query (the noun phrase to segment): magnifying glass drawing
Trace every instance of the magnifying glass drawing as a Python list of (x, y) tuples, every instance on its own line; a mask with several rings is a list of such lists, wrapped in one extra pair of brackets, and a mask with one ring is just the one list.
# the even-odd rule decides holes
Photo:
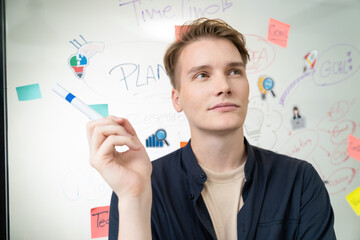
[(169, 146), (169, 144), (166, 140), (167, 133), (166, 132), (164, 129), (158, 129), (155, 134), (156, 139), (159, 141), (164, 141), (167, 146)]
[(269, 78), (265, 78), (263, 81), (263, 86), (265, 90), (270, 91), (271, 91), (271, 92), (273, 96), (274, 98), (275, 96), (275, 94), (272, 89), (273, 89), (274, 85), (274, 83), (273, 79)]

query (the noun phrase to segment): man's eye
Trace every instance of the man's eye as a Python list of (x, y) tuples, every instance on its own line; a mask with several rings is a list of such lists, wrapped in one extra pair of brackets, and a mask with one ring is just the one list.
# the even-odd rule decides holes
[(234, 69), (230, 71), (229, 74), (230, 75), (241, 75), (242, 74), (241, 70), (235, 69)]
[(195, 79), (202, 79), (208, 77), (208, 75), (204, 73), (200, 73), (196, 75), (195, 74)]

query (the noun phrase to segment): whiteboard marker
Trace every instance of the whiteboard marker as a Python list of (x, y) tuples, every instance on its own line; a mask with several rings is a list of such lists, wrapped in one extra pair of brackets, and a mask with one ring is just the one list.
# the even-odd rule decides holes
[(95, 120), (103, 118), (103, 116), (101, 115), (93, 109), (83, 102), (78, 98), (63, 88), (63, 87), (56, 83), (52, 86), (52, 90), (67, 101), (76, 108), (92, 120)]

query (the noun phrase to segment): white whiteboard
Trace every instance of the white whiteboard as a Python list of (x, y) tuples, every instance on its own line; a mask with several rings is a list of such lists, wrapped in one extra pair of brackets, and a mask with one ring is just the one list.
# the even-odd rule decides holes
[[(12, 239), (90, 239), (90, 208), (109, 205), (111, 191), (98, 174), (88, 163), (88, 150), (85, 130), (86, 118), (70, 105), (51, 91), (52, 84), (58, 82), (88, 104), (107, 104), (109, 114), (126, 117), (132, 122), (143, 142), (159, 128), (166, 129), (169, 146), (147, 149), (152, 160), (178, 148), (181, 141), (187, 141), (190, 136), (185, 116), (173, 110), (170, 97), (171, 86), (163, 68), (162, 58), (165, 49), (174, 39), (174, 25), (180, 25), (197, 17), (222, 18), (245, 35), (252, 58), (247, 71), (251, 90), (248, 116), (245, 125), (245, 135), (252, 144), (307, 160), (312, 163), (327, 184), (335, 214), (335, 228), (338, 239), (354, 240), (360, 237), (360, 220), (345, 199), (346, 195), (360, 186), (360, 162), (347, 155), (347, 134), (360, 138), (360, 101), (358, 92), (360, 87), (360, 34), (358, 25), (360, 21), (360, 5), (358, 1), (293, 1), (179, 0), (175, 1), (155, 0), (105, 0), (101, 1), (7, 0), (6, 5), (7, 102), (8, 116), (8, 142), (10, 235)], [(270, 17), (291, 26), (286, 49), (267, 40)], [(42, 98), (26, 101), (19, 101), (16, 88), (39, 83)], [(82, 78), (77, 77), (70, 65), (71, 57), (80, 52), (88, 56)], [(257, 85), (259, 76), (268, 76), (274, 80), (274, 98), (269, 92), (263, 101)], [(304, 72), (305, 61), (304, 56), (314, 50), (319, 51), (315, 69)], [(305, 128), (292, 130), (293, 108), (296, 104), (299, 108), (300, 114), (305, 122)]]

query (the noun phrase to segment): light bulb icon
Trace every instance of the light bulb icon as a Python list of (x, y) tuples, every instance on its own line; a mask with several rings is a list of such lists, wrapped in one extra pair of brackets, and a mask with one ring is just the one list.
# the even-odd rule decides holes
[(262, 99), (266, 99), (265, 98), (267, 91), (270, 91), (272, 94), (274, 98), (275, 96), (275, 94), (273, 90), (274, 85), (274, 81), (273, 79), (269, 77), (261, 76), (258, 80), (258, 87), (261, 94)]
[(68, 61), (69, 65), (72, 69), (76, 77), (80, 79), (83, 79), (85, 74), (85, 69), (86, 67), (89, 63), (89, 59), (99, 52), (103, 52), (104, 48), (104, 43), (94, 42), (88, 42), (80, 35), (81, 39), (85, 42), (82, 44), (80, 43), (75, 39), (69, 42), (77, 49), (77, 53), (70, 56)]
[(87, 58), (83, 55), (79, 54), (75, 54), (71, 56), (69, 60), (69, 63), (73, 70), (77, 78), (83, 78), (84, 76), (84, 69), (86, 65), (87, 67), (88, 62)]

